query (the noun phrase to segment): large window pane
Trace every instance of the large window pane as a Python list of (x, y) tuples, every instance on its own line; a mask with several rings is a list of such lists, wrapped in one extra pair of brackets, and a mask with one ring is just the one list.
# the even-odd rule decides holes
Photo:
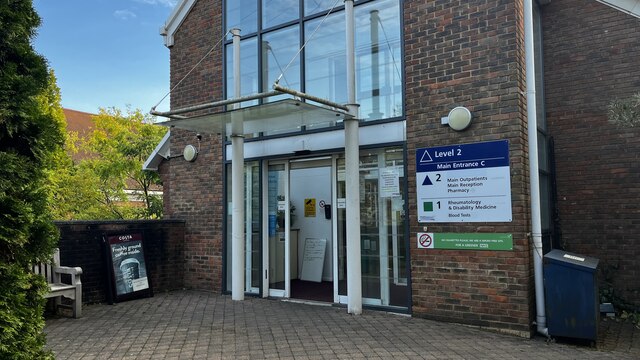
[[(306, 93), (342, 104), (347, 102), (346, 83), (346, 55), (344, 13), (338, 13), (328, 17), (318, 29), (310, 42), (305, 47), (305, 61)], [(316, 19), (305, 24), (305, 35), (308, 40), (323, 19)]]
[[(355, 8), (356, 20), (356, 66), (357, 86), (356, 100), (360, 105), (360, 117), (365, 120), (373, 120), (401, 116), (403, 111), (402, 90), (401, 42), (399, 6), (397, 0), (387, 0), (366, 3)], [(306, 46), (305, 61), (306, 92), (321, 97), (340, 103), (347, 103), (346, 85), (346, 50), (344, 30), (344, 11), (328, 17), (313, 36), (323, 17), (305, 23), (305, 37), (313, 37)]]
[(299, 18), (299, 0), (262, 0), (262, 28), (265, 29), (291, 21)]
[(304, 12), (305, 16), (313, 15), (313, 14), (328, 10), (336, 3), (336, 8), (337, 7), (343, 4), (343, 1), (339, 0), (338, 1), (334, 0), (304, 0)]
[[(240, 47), (241, 89), (241, 96), (258, 93), (258, 78), (259, 74), (258, 67), (257, 38), (242, 40)], [(227, 98), (234, 98), (235, 90), (233, 72), (233, 46), (229, 43), (226, 50), (226, 56), (227, 82), (226, 86), (227, 94)], [(257, 104), (257, 100), (242, 103), (243, 107)]]
[(399, 6), (397, 0), (385, 0), (372, 2), (356, 7), (356, 41), (357, 101), (360, 105), (360, 118), (366, 120), (373, 120), (401, 116), (403, 104), (402, 97), (402, 91), (401, 40)]
[(257, 31), (257, 0), (228, 0), (225, 2), (226, 18), (226, 29), (227, 31), (233, 28), (240, 28), (242, 36), (253, 33)]
[[(264, 71), (263, 91), (269, 91), (276, 80), (283, 72), (289, 63), (295, 56), (299, 48), (299, 26), (295, 26), (268, 33), (263, 36), (262, 51), (262, 63)], [(293, 61), (279, 81), (280, 85), (293, 89), (300, 90), (300, 57), (298, 56)], [(282, 97), (273, 97), (266, 100), (273, 101), (280, 99)]]

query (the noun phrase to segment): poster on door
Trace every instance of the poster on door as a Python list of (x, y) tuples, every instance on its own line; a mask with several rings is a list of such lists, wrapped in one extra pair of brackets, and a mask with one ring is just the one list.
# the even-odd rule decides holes
[(129, 234), (120, 234), (107, 236), (106, 241), (111, 282), (111, 288), (113, 296), (113, 300), (118, 301), (126, 300), (150, 295), (150, 286), (144, 252), (142, 233), (131, 233)]
[(316, 217), (316, 199), (314, 198), (306, 198), (304, 201), (304, 216), (307, 217)]
[(399, 171), (394, 167), (389, 167), (385, 168), (381, 168), (379, 171), (379, 196), (383, 198), (387, 198), (400, 197), (399, 175)]

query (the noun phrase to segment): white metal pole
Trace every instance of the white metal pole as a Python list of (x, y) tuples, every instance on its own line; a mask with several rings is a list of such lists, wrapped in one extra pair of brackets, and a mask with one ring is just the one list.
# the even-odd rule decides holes
[[(244, 300), (244, 270), (245, 266), (244, 255), (245, 242), (244, 229), (244, 183), (243, 179), (244, 169), (244, 154), (243, 147), (244, 143), (242, 119), (232, 116), (232, 131), (231, 135), (232, 149), (232, 175), (231, 173), (232, 190), (232, 300)], [(240, 97), (240, 29), (232, 29), (231, 32), (233, 36), (233, 65), (235, 98)], [(240, 103), (234, 105), (235, 108), (240, 107)]]
[(348, 312), (356, 315), (362, 313), (362, 294), (360, 228), (360, 203), (359, 180), (359, 135), (358, 108), (355, 97), (355, 26), (353, 0), (345, 0), (346, 32), (346, 62), (347, 90), (349, 111), (353, 118), (345, 119), (345, 161), (346, 183), (346, 230), (347, 252), (347, 280)]
[(535, 285), (537, 320), (537, 331), (542, 334), (548, 336), (546, 322), (543, 275), (541, 210), (539, 176), (537, 129), (535, 62), (533, 22), (533, 0), (525, 0), (524, 5), (525, 48), (527, 104), (529, 163), (530, 194), (532, 228), (531, 233), (533, 241), (534, 281)]

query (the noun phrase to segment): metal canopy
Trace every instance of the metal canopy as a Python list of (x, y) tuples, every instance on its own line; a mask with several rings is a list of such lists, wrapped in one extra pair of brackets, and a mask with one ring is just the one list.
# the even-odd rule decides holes
[(172, 120), (158, 123), (160, 125), (174, 127), (202, 133), (220, 133), (224, 131), (226, 135), (231, 135), (231, 120), (239, 116), (243, 124), (243, 135), (253, 134), (265, 132), (275, 132), (287, 130), (293, 131), (298, 130), (303, 126), (310, 127), (310, 126), (333, 125), (337, 122), (352, 118), (352, 116), (340, 110), (336, 110), (303, 102), (295, 99), (285, 99), (279, 101), (217, 113), (189, 118)]

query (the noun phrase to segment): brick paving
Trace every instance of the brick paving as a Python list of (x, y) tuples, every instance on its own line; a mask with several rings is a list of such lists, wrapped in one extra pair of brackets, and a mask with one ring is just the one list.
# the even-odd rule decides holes
[(360, 359), (527, 359), (637, 359), (640, 354), (633, 351), (599, 350), (588, 347), (545, 342), (543, 338), (526, 339), (454, 324), (444, 323), (366, 309), (361, 316), (348, 315), (345, 308), (313, 305), (267, 299), (249, 298), (241, 302), (232, 301), (230, 296), (194, 291), (181, 291), (169, 293), (157, 294), (152, 298), (130, 301), (111, 306), (102, 304), (85, 306), (82, 319), (58, 318), (48, 319), (45, 329), (49, 349), (54, 351), (58, 359)]
[(604, 350), (615, 350), (635, 354), (636, 359), (640, 359), (640, 326), (635, 325), (629, 321), (622, 321), (619, 319), (607, 318), (603, 318), (600, 324), (597, 345), (598, 348)]

